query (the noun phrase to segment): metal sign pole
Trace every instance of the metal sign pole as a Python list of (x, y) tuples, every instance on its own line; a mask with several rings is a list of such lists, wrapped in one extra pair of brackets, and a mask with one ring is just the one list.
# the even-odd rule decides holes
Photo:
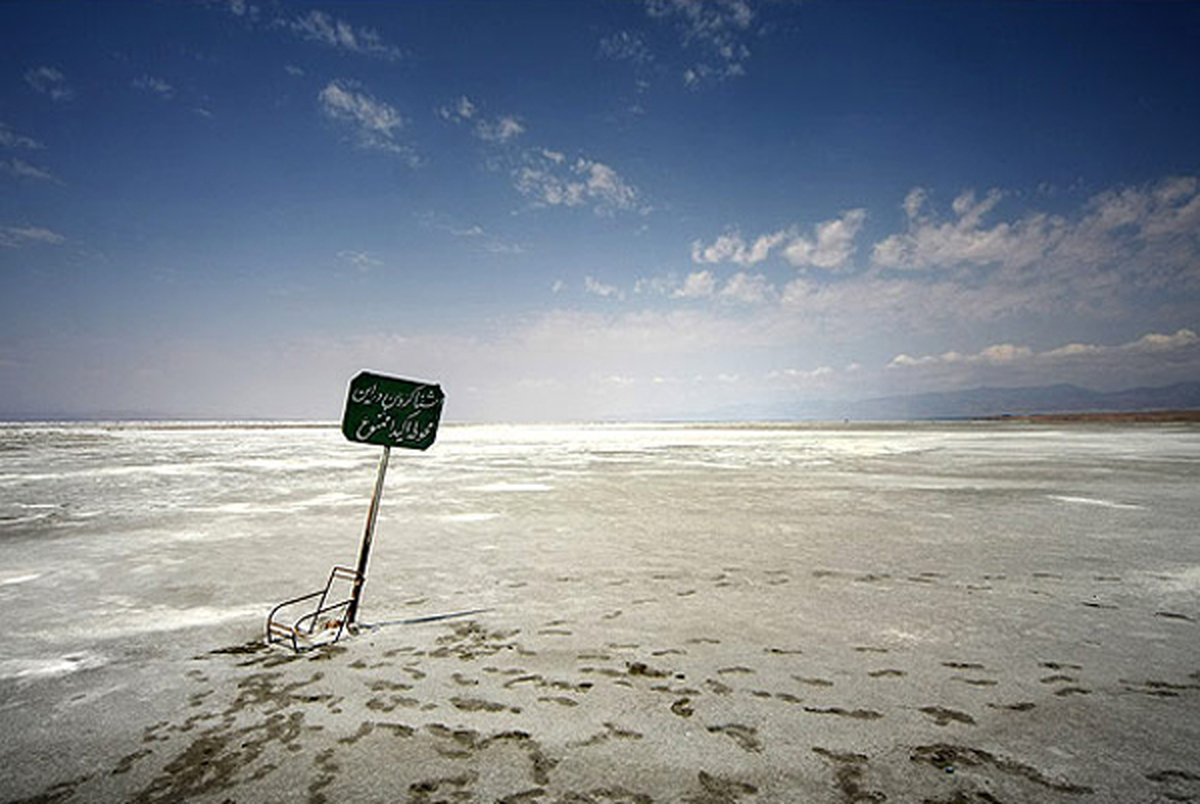
[(363, 539), (360, 549), (357, 568), (357, 575), (354, 582), (351, 601), (347, 613), (347, 623), (355, 623), (365, 580), (367, 565), (377, 517), (380, 505), (386, 472), (388, 465), (390, 453), (390, 446), (385, 445), (380, 459), (375, 487), (369, 510)]

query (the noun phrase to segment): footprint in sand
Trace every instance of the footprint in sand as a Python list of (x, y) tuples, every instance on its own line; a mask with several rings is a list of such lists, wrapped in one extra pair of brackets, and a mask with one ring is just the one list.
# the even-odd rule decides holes
[(909, 756), (913, 762), (930, 765), (943, 773), (953, 768), (989, 766), (993, 769), (1055, 792), (1077, 795), (1093, 794), (1094, 789), (1050, 778), (1035, 767), (979, 749), (942, 743), (914, 748)]
[(574, 707), (579, 705), (579, 702), (571, 698), (564, 696), (544, 696), (537, 699), (541, 702), (554, 703), (566, 707)]
[(368, 689), (374, 692), (395, 691), (408, 691), (412, 689), (412, 685), (400, 682), (394, 682), (383, 679), (368, 682)]
[(1056, 674), (1039, 679), (1040, 683), (1046, 684), (1063, 683), (1073, 683), (1078, 681), (1078, 679), (1064, 674)]
[(801, 683), (812, 686), (826, 687), (830, 687), (834, 686), (834, 682), (823, 678), (812, 678), (796, 676), (792, 676), (793, 679)]
[(730, 737), (742, 750), (753, 753), (762, 752), (763, 745), (757, 736), (757, 730), (752, 727), (739, 724), (725, 724), (706, 728), (710, 733), (723, 734)]
[(938, 706), (921, 707), (918, 711), (934, 719), (935, 723), (939, 726), (945, 726), (953, 722), (963, 723), (973, 726), (976, 722), (972, 716), (963, 712)]
[(1179, 769), (1163, 769), (1145, 773), (1145, 778), (1154, 784), (1165, 789), (1162, 794), (1165, 800), (1183, 802), (1195, 801), (1200, 795), (1200, 773), (1191, 772)]
[(1178, 613), (1163, 611), (1156, 611), (1155, 616), (1163, 618), (1183, 621), (1192, 622), (1193, 618), (1187, 615)]
[[(755, 794), (759, 791), (754, 785), (728, 778), (712, 775), (700, 770), (698, 775), (701, 792), (688, 795), (683, 798), (684, 804), (735, 804), (742, 796)], [(614, 802), (627, 800), (634, 804), (648, 804), (652, 800), (647, 796), (616, 799), (611, 797)]]
[(969, 686), (980, 687), (987, 687), (998, 686), (998, 681), (991, 679), (977, 679), (958, 676), (953, 676), (952, 680), (958, 681)]
[(566, 747), (571, 748), (594, 746), (606, 742), (611, 739), (640, 740), (644, 736), (638, 732), (621, 728), (610, 722), (605, 722), (604, 725), (606, 730), (582, 741), (568, 742)]
[(388, 696), (381, 696), (375, 697), (367, 701), (366, 706), (369, 709), (385, 713), (390, 713), (399, 707), (410, 708), (417, 708), (422, 704), (418, 699), (403, 696), (393, 695)]
[(677, 700), (671, 705), (670, 709), (673, 714), (687, 719), (693, 715), (695, 710), (690, 706), (691, 702), (691, 698), (685, 697)]
[(1092, 694), (1090, 690), (1080, 687), (1069, 686), (1061, 688), (1055, 691), (1054, 694), (1059, 697), (1064, 697), (1076, 695), (1087, 695)]
[(518, 707), (509, 707), (503, 704), (481, 699), (470, 698), (452, 697), (449, 701), (453, 706), (461, 711), (472, 712), (485, 712), (489, 713), (510, 712), (514, 714), (519, 714), (522, 710)]
[(872, 710), (859, 709), (851, 710), (847, 710), (841, 707), (812, 707), (806, 706), (803, 711), (815, 714), (826, 714), (860, 720), (875, 720), (883, 717), (882, 713)]
[[(436, 800), (458, 800), (462, 795), (471, 796), (470, 787), (478, 780), (478, 773), (469, 770), (456, 776), (442, 777), (414, 782), (409, 786), (410, 802), (417, 804), (422, 804)], [(430, 798), (436, 795), (437, 799)]]
[(835, 777), (843, 802), (876, 802), (886, 800), (886, 795), (880, 791), (868, 790), (864, 787), (863, 778), (868, 762), (867, 756), (858, 753), (838, 752), (820, 747), (813, 747), (813, 752), (832, 762), (836, 768)]
[(989, 703), (986, 705), (990, 708), (1021, 712), (1029, 711), (1035, 708), (1035, 704), (1031, 702), (1017, 702), (1010, 704)]

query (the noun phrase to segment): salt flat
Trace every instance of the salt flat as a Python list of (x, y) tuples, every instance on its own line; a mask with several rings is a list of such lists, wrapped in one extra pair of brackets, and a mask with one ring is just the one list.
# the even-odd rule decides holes
[(1200, 429), (1194, 425), (1046, 425), (991, 422), (923, 425), (446, 427), (429, 454), (393, 454), (358, 636), (303, 655), (261, 645), (264, 616), (273, 603), (320, 586), (332, 563), (353, 564), (378, 452), (342, 441), (333, 428), (0, 427), (0, 602), (5, 650), (0, 656), (0, 798), (6, 801), (528, 801), (532, 802), (1179, 801), (1200, 797), (1200, 536)]

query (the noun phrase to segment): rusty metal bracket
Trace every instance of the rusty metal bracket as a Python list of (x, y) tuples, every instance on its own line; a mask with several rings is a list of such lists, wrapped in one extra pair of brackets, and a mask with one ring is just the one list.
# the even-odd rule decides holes
[[(331, 592), (338, 581), (351, 584), (351, 591), (361, 587), (362, 577), (356, 570), (342, 566), (334, 566), (323, 589), (284, 601), (272, 609), (268, 616), (266, 626), (266, 640), (268, 644), (289, 644), (293, 651), (299, 652), (338, 641), (350, 623), (348, 612), (354, 598), (350, 596), (330, 602)], [(316, 599), (316, 606), (311, 608), (306, 604)]]

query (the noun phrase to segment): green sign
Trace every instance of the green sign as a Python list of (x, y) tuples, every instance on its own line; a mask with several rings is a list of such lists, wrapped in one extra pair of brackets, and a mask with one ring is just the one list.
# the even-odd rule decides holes
[(445, 396), (439, 386), (375, 374), (363, 371), (351, 381), (342, 422), (342, 431), (346, 438), (352, 441), (372, 444), (425, 450), (434, 442)]

